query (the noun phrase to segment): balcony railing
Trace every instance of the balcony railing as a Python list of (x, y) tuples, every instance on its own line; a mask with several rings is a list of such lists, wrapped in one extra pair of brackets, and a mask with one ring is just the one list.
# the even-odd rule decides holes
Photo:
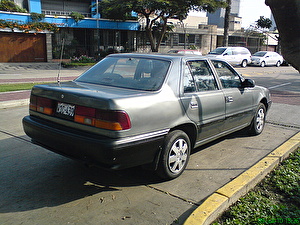
[[(71, 11), (60, 11), (46, 10), (42, 10), (42, 13), (46, 15), (61, 16), (69, 16), (71, 13)], [(81, 13), (84, 17), (88, 18), (91, 18), (91, 13), (86, 13), (78, 12)]]

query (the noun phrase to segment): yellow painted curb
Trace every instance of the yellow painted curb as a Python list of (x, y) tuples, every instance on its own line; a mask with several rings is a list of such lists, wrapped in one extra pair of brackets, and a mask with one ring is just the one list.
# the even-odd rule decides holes
[(227, 209), (228, 205), (228, 198), (219, 194), (215, 193), (214, 193), (210, 196), (196, 209), (193, 212), (185, 222), (184, 224), (187, 225), (206, 225), (210, 224), (206, 222), (212, 221), (219, 216), (218, 212), (220, 211), (224, 211)]
[(265, 157), (249, 169), (240, 175), (230, 182), (219, 189), (205, 200), (187, 219), (184, 223), (184, 225), (209, 225), (219, 217), (227, 208), (238, 200), (241, 196), (245, 195), (248, 191), (254, 187), (270, 172), (284, 159), (288, 157), (290, 153), (296, 150), (300, 145), (300, 132), (292, 137)]
[(279, 161), (279, 159), (275, 157), (265, 157), (265, 158), (261, 160), (249, 169), (224, 186), (215, 192), (220, 194), (221, 195), (225, 196), (229, 199), (229, 203), (230, 205), (237, 201), (240, 197), (244, 195), (265, 177), (272, 169), (278, 165)]

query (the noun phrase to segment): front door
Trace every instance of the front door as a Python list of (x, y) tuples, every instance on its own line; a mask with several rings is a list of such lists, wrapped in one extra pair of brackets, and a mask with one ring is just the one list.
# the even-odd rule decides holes
[(222, 128), (224, 123), (225, 115), (225, 108), (224, 95), (222, 90), (218, 86), (216, 80), (210, 67), (206, 60), (192, 60), (187, 62), (184, 66), (184, 80), (183, 78), (184, 93), (181, 99), (185, 110), (189, 118), (197, 124), (199, 132), (197, 140), (197, 145), (212, 138), (216, 136), (222, 132)]
[(231, 66), (224, 62), (220, 61), (213, 61), (213, 64), (215, 67), (222, 85), (222, 89), (224, 93), (225, 101), (226, 114), (226, 118), (224, 130), (229, 131), (236, 130), (247, 125), (251, 121), (253, 114), (254, 104), (252, 94), (250, 88), (242, 88), (242, 79), (237, 72), (233, 70)]

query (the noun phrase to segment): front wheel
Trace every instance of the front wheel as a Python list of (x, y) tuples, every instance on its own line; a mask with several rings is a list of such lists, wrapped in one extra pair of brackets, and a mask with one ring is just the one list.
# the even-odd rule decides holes
[(266, 108), (264, 104), (260, 103), (256, 111), (255, 115), (251, 124), (250, 127), (249, 131), (251, 135), (257, 135), (261, 134), (263, 130), (265, 125), (266, 113)]
[(260, 65), (261, 67), (265, 67), (266, 65), (266, 64), (263, 60)]
[(276, 64), (276, 67), (280, 67), (281, 63), (279, 60)]
[(188, 163), (191, 151), (191, 147), (190, 140), (186, 133), (180, 130), (176, 130), (171, 132), (167, 135), (159, 162), (159, 164), (156, 172), (161, 178), (166, 179), (173, 179), (178, 177), (182, 174)]

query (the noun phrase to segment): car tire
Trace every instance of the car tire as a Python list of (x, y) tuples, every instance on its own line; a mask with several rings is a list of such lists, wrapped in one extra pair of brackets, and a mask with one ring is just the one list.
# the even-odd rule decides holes
[(279, 60), (276, 64), (276, 67), (280, 67), (281, 63)]
[(265, 67), (266, 65), (266, 64), (263, 60), (260, 65), (261, 67)]
[(255, 115), (249, 128), (249, 133), (252, 135), (257, 135), (261, 134), (263, 130), (265, 125), (266, 113), (266, 108), (264, 104), (262, 103), (260, 103), (256, 111)]
[(182, 174), (188, 163), (190, 155), (191, 149), (190, 139), (186, 133), (180, 130), (174, 130), (167, 135), (165, 139), (164, 145), (156, 172), (158, 176), (164, 179), (170, 180), (178, 177)]
[(247, 65), (247, 60), (243, 60), (241, 64), (241, 67), (245, 68)]

